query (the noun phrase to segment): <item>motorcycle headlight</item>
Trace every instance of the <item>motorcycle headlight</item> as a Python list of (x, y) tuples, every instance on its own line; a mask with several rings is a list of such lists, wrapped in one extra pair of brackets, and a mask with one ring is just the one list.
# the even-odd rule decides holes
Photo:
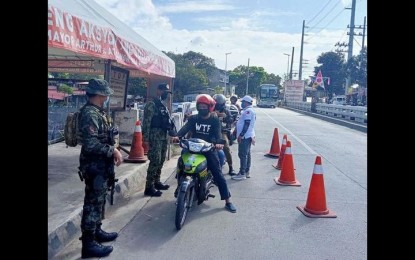
[(184, 170), (187, 171), (191, 171), (192, 169), (192, 165), (190, 164), (185, 164), (184, 166)]

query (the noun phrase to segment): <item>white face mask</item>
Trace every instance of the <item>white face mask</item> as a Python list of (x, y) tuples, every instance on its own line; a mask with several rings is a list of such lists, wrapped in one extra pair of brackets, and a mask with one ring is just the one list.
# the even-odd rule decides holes
[(105, 101), (104, 100), (103, 106), (104, 108), (108, 108), (109, 104), (110, 97), (108, 95)]

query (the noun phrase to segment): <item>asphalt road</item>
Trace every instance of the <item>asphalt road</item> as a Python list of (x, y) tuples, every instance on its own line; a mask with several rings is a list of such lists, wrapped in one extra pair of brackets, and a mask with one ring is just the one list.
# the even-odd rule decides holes
[[(362, 132), (338, 125), (282, 108), (270, 109), (254, 107), (257, 114), (256, 136), (257, 144), (252, 147), (251, 179), (239, 181), (231, 180), (229, 175), (225, 175), (238, 211), (234, 215), (224, 209), (224, 201), (220, 201), (219, 193), (215, 187), (212, 192), (218, 196), (194, 207), (190, 212), (183, 228), (178, 232), (174, 226), (175, 200), (173, 194), (176, 183), (173, 171), (167, 181), (172, 187), (159, 198), (144, 197), (141, 190), (132, 196), (130, 202), (108, 216), (105, 224), (108, 231), (119, 231), (120, 235), (115, 242), (107, 243), (114, 245), (114, 250), (106, 259), (282, 259), (367, 259), (367, 133)], [(296, 207), (306, 203), (316, 155), (322, 156), (322, 162), (327, 208), (336, 214), (337, 218), (310, 218), (303, 215)], [(275, 185), (274, 178), (280, 177), (280, 171), (271, 166), (277, 162), (277, 158), (263, 156), (270, 151), (275, 127), (278, 128), (280, 144), (284, 133), (292, 143), (293, 159), (296, 179), (301, 183), (300, 187)], [(81, 244), (79, 240), (70, 245), (55, 259), (79, 259)], [(232, 145), (234, 167), (238, 169), (237, 145)], [(174, 158), (167, 163), (170, 167), (176, 163)], [(224, 174), (229, 170), (225, 165)]]

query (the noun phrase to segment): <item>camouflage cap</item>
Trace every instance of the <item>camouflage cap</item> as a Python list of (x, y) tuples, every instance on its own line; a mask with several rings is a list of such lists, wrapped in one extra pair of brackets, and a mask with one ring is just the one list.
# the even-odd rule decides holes
[(169, 93), (173, 93), (170, 91), (169, 85), (166, 83), (162, 83), (164, 84), (159, 84), (158, 87), (159, 90), (163, 90)]
[(88, 93), (92, 94), (96, 94), (106, 96), (112, 95), (114, 92), (109, 86), (108, 82), (104, 80), (100, 79), (90, 79), (87, 88), (84, 90)]

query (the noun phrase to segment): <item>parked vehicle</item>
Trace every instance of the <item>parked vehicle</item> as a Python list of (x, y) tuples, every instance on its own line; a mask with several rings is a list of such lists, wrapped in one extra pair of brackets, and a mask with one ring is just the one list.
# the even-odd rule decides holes
[(332, 98), (332, 104), (337, 105), (346, 105), (346, 96), (344, 95), (339, 95)]

